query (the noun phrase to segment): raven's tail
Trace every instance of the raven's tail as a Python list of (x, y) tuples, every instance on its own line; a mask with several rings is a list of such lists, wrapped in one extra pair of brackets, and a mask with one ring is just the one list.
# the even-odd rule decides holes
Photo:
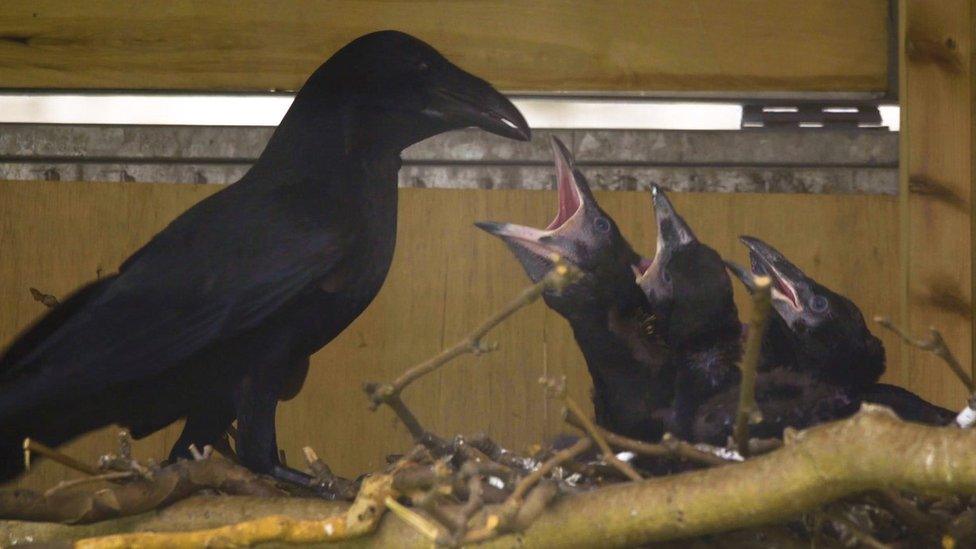
[(24, 439), (18, 435), (14, 430), (0, 427), (0, 484), (12, 480), (25, 471), (24, 446)]

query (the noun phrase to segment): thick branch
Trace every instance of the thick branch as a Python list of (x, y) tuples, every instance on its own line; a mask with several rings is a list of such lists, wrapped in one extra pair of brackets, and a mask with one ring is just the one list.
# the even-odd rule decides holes
[[(814, 510), (831, 501), (872, 490), (889, 488), (931, 493), (976, 494), (976, 464), (971, 449), (976, 446), (976, 431), (938, 428), (903, 422), (885, 408), (867, 405), (858, 414), (848, 419), (816, 427), (792, 436), (783, 449), (736, 464), (636, 482), (622, 483), (557, 499), (517, 539), (523, 546), (590, 546), (613, 547), (684, 538), (780, 522)], [(430, 547), (430, 541), (397, 520), (385, 520), (373, 537), (356, 540), (356, 546)], [(0, 545), (29, 534), (39, 541), (48, 539), (38, 525), (7, 524), (0, 525)], [(308, 503), (277, 499), (273, 504), (239, 504), (238, 520)], [(59, 525), (49, 525), (60, 539), (79, 537), (78, 530)], [(516, 543), (515, 536), (504, 536), (488, 541), (488, 546), (509, 547)], [(219, 501), (209, 497), (206, 508), (221, 509)], [(202, 528), (204, 524), (183, 522), (180, 529)], [(114, 528), (132, 529), (132, 523), (115, 522)], [(303, 511), (300, 517), (324, 516)], [(330, 502), (318, 502), (314, 505), (337, 505)], [(275, 542), (283, 537), (263, 538)], [(88, 526), (80, 532), (91, 532)]]
[(228, 494), (272, 496), (283, 494), (280, 490), (248, 470), (221, 459), (208, 459), (197, 461), (180, 461), (155, 472), (152, 482), (139, 476), (123, 484), (111, 484), (97, 491), (88, 490), (79, 483), (41, 494), (28, 490), (0, 490), (0, 518), (12, 519), (77, 523), (90, 522), (137, 514), (168, 505), (205, 489), (215, 489)]

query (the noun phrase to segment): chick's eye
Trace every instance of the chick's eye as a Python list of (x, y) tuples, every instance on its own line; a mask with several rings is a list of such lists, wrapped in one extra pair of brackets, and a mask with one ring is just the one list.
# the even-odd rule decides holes
[(600, 232), (607, 233), (610, 229), (610, 223), (607, 219), (602, 217), (599, 217), (594, 220), (594, 227)]
[(811, 310), (817, 313), (822, 313), (826, 311), (828, 307), (828, 302), (826, 298), (819, 295), (814, 295), (810, 300), (809, 305)]
[(420, 72), (427, 72), (429, 69), (429, 64), (425, 62), (422, 62), (417, 65), (417, 70)]
[(667, 270), (663, 270), (661, 273), (661, 277), (664, 282), (670, 284), (672, 280), (672, 278), (670, 274)]

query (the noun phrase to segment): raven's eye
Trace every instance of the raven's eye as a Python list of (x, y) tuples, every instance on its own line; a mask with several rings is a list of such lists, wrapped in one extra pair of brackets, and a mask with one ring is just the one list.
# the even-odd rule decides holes
[(607, 233), (610, 229), (610, 223), (607, 219), (602, 217), (599, 217), (594, 220), (594, 225), (596, 229), (600, 232)]
[(417, 70), (420, 72), (427, 72), (429, 69), (429, 64), (425, 62), (420, 62), (417, 66)]
[(816, 313), (822, 313), (826, 311), (828, 307), (828, 302), (826, 298), (820, 295), (814, 295), (809, 302), (809, 306), (812, 311)]

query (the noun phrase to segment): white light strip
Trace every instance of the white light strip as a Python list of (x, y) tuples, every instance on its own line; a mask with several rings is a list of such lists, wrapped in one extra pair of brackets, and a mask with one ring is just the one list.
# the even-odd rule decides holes
[[(117, 94), (0, 94), (0, 122), (17, 123), (249, 126), (276, 126), (294, 98), (290, 95), (151, 95)], [(742, 109), (738, 104), (709, 102), (670, 102), (639, 100), (588, 100), (553, 98), (515, 98), (514, 102), (533, 128), (644, 129), (698, 130), (739, 130)], [(898, 107), (880, 107), (884, 123), (894, 130), (898, 128)]]

